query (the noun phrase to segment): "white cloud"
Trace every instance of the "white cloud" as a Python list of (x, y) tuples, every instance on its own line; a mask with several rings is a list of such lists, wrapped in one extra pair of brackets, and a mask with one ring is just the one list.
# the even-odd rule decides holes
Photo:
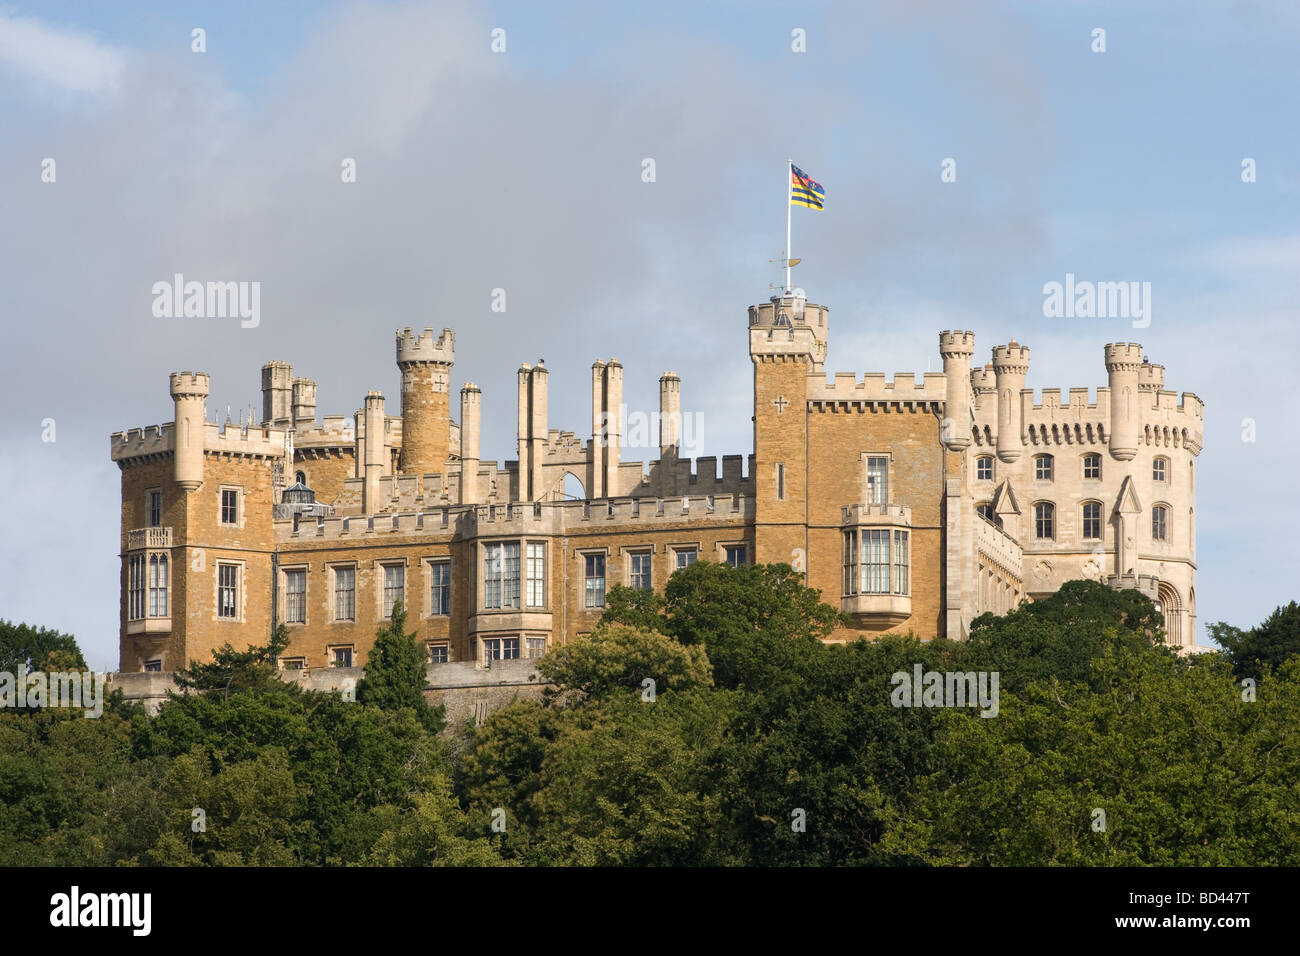
[(118, 89), (125, 66), (125, 56), (121, 51), (101, 43), (89, 35), (75, 30), (57, 28), (34, 18), (21, 18), (0, 14), (0, 63), (41, 83), (55, 86), (66, 91), (88, 93), (112, 93)]

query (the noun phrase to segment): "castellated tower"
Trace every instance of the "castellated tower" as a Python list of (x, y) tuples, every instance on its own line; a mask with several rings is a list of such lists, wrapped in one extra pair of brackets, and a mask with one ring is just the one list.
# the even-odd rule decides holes
[(1143, 369), (1142, 347), (1135, 343), (1113, 343), (1105, 346), (1105, 362), (1109, 379), (1110, 403), (1110, 429), (1109, 448), (1111, 456), (1118, 461), (1131, 461), (1137, 455), (1139, 423), (1139, 403), (1138, 398), (1139, 376)]
[(204, 449), (205, 403), (210, 390), (210, 376), (205, 372), (178, 372), (170, 375), (170, 393), (174, 402), (175, 422), (174, 480), (181, 489), (188, 492), (200, 488), (204, 478), (203, 461)]
[(974, 332), (945, 331), (939, 334), (940, 350), (946, 378), (946, 395), (945, 420), (942, 432), (943, 442), (951, 450), (960, 450), (970, 446), (972, 413), (970, 364), (974, 353)]
[(271, 361), (262, 366), (261, 387), (263, 401), (262, 412), (262, 422), (285, 426), (290, 421), (293, 391), (292, 366), (286, 361)]
[(1015, 462), (1021, 457), (1023, 440), (1022, 432), (1021, 391), (1025, 385), (1029, 362), (1029, 349), (1012, 340), (1008, 345), (995, 347), (993, 354), (993, 365), (998, 408), (996, 449), (998, 458), (1007, 463)]
[(295, 427), (305, 426), (309, 428), (313, 425), (315, 421), (317, 402), (317, 385), (313, 380), (305, 378), (298, 378), (293, 380), (292, 389), (292, 419)]
[(435, 340), (432, 328), (425, 328), (422, 334), (416, 336), (409, 327), (396, 334), (396, 360), (402, 374), (401, 397), (402, 432), (401, 469), (404, 473), (418, 475), (445, 474), (450, 449), (449, 402), (450, 371), (454, 363), (454, 333), (448, 328)]
[(754, 369), (755, 550), (757, 562), (793, 563), (807, 548), (806, 482), (808, 474), (808, 435), (807, 404), (809, 377), (823, 374), (829, 328), (827, 308), (809, 303), (802, 295), (784, 294), (749, 308), (749, 350)]

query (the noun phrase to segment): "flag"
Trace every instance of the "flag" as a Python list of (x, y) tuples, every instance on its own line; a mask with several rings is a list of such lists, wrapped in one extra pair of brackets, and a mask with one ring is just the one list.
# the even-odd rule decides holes
[(813, 180), (797, 167), (791, 164), (790, 204), (820, 210), (824, 208), (825, 190), (820, 184)]

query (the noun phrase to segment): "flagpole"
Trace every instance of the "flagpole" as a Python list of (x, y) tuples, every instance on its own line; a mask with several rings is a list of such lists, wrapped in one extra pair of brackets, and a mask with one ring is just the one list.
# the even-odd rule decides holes
[(787, 189), (787, 200), (786, 204), (787, 214), (786, 276), (785, 291), (788, 295), (791, 288), (790, 260), (791, 256), (791, 210), (792, 188), (792, 158), (788, 158), (785, 180)]

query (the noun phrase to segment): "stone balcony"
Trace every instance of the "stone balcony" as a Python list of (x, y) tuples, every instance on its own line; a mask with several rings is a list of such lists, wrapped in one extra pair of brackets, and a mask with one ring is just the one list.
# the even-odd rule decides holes
[(156, 526), (130, 530), (127, 533), (127, 546), (126, 550), (131, 551), (155, 548), (171, 548), (173, 544), (172, 527)]

